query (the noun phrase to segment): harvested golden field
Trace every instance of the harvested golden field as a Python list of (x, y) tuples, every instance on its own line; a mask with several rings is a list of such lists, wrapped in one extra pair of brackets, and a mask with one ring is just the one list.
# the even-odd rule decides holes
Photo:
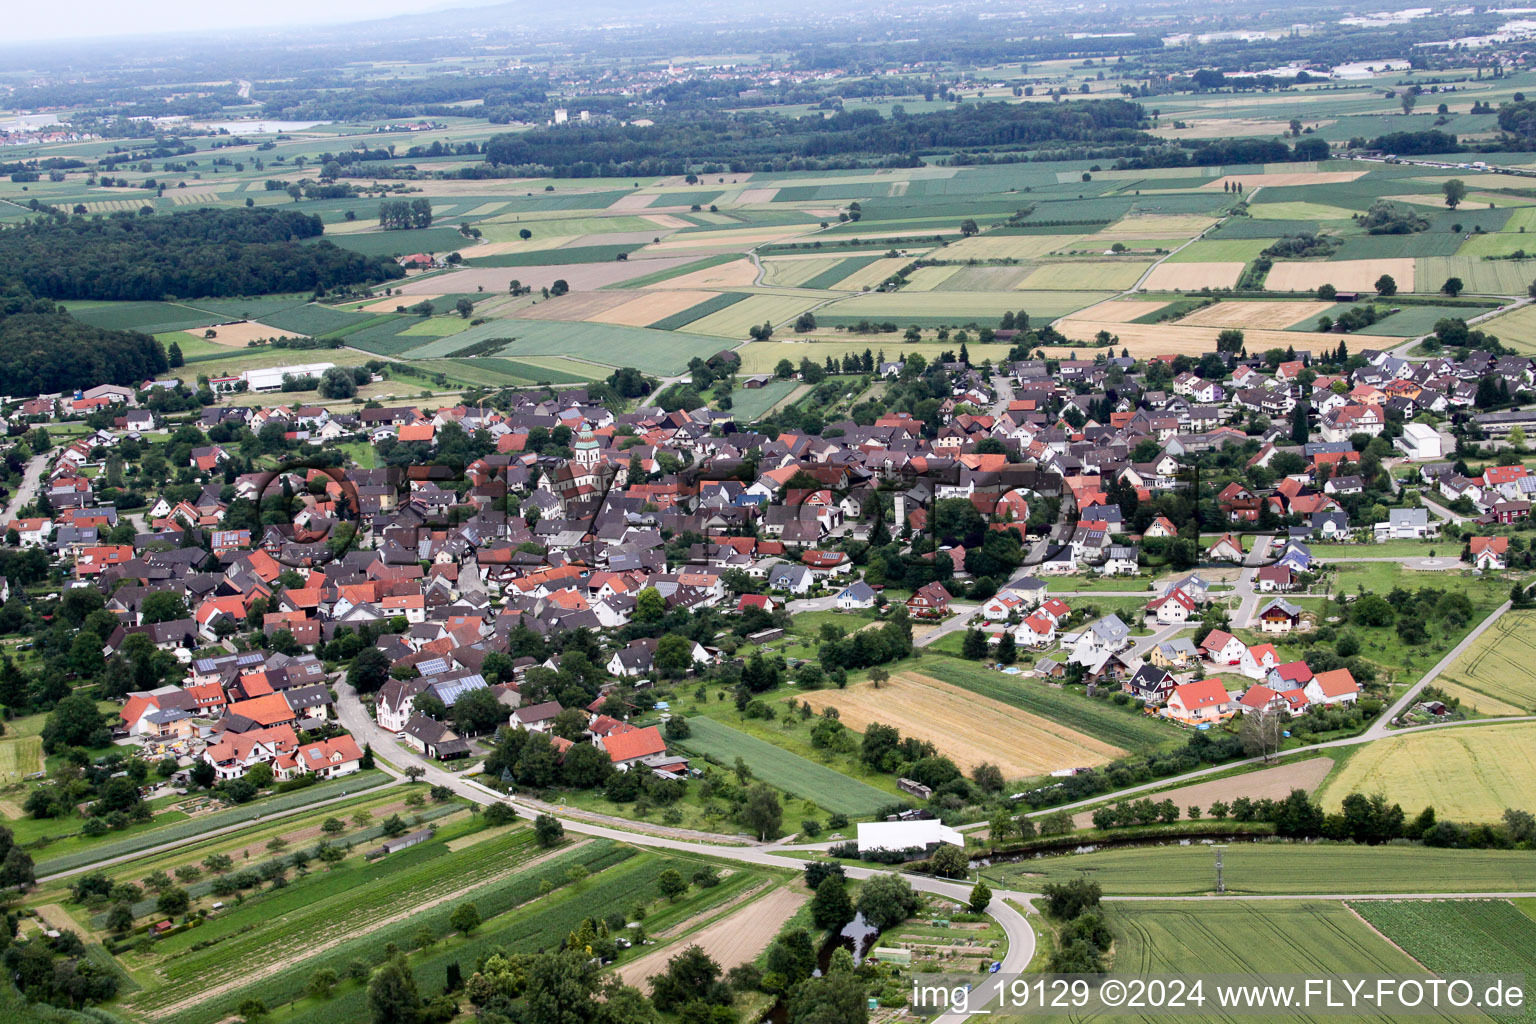
[[(1156, 324), (1119, 323), (1085, 320), (1077, 315), (1056, 321), (1053, 326), (1068, 338), (1089, 343), (1102, 329), (1119, 338), (1114, 343), (1115, 348), (1128, 348), (1134, 358), (1163, 354), (1199, 355), (1216, 351), (1216, 340), (1222, 328), (1185, 325), (1182, 321)], [(1245, 342), (1251, 352), (1290, 346), (1323, 345), (1337, 336), (1327, 334), (1253, 329), (1245, 331)], [(1057, 348), (1051, 354), (1057, 355), (1067, 352), (1062, 348)]]
[(653, 194), (645, 192), (633, 192), (621, 197), (609, 205), (608, 210), (642, 210), (648, 208), (655, 198)]
[[(1334, 766), (1335, 761), (1326, 757), (1315, 757), (1216, 780), (1176, 788), (1151, 795), (1153, 800), (1172, 799), (1183, 814), (1190, 805), (1197, 805), (1207, 812), (1212, 803), (1219, 801), (1230, 803), (1236, 798), (1245, 796), (1256, 801), (1265, 798), (1280, 800), (1297, 788), (1310, 792), (1322, 783)], [(1074, 826), (1081, 828), (1092, 827), (1092, 811), (1083, 811), (1073, 816)]]
[[(1202, 140), (1277, 135), (1279, 126), (1275, 120), (1237, 118), (1207, 118), (1195, 120), (1185, 120), (1187, 127), (1178, 130), (1170, 125), (1152, 129), (1151, 134), (1168, 139)], [(1308, 121), (1308, 125), (1328, 126), (1335, 122), (1331, 118), (1318, 121)], [(1159, 170), (1159, 176), (1163, 175), (1163, 171)], [(1106, 173), (1098, 177), (1107, 177)]]
[(692, 307), (716, 296), (717, 292), (694, 290), (659, 290), (645, 292), (625, 303), (589, 316), (587, 320), (626, 326), (644, 327)]
[(1043, 235), (983, 234), (954, 242), (937, 250), (940, 257), (946, 260), (963, 261), (972, 260), (1024, 259), (1044, 255), (1064, 247), (1080, 238), (1081, 234)]
[(1212, 180), (1200, 187), (1210, 189), (1218, 189), (1239, 183), (1247, 190), (1263, 186), (1309, 186), (1352, 182), (1366, 174), (1367, 170), (1360, 170), (1313, 172), (1289, 172), (1227, 175)]
[(1134, 300), (1112, 299), (1087, 308), (1074, 315), (1073, 319), (1097, 321), (1103, 323), (1124, 324), (1161, 309), (1169, 303), (1156, 300)]
[(728, 263), (699, 270), (657, 283), (654, 287), (666, 289), (691, 289), (739, 287), (753, 285), (757, 276), (757, 269), (750, 259), (742, 259)]
[(1096, 233), (1093, 237), (1107, 243), (1122, 239), (1159, 239), (1175, 237), (1192, 238), (1215, 224), (1217, 219), (1208, 216), (1184, 214), (1131, 214)]
[(1276, 262), (1265, 279), (1265, 287), (1278, 291), (1312, 291), (1324, 284), (1332, 284), (1337, 290), (1348, 291), (1374, 292), (1376, 282), (1382, 274), (1390, 275), (1396, 283), (1399, 292), (1410, 292), (1414, 290), (1415, 278), (1415, 260), (1411, 258), (1383, 258), (1367, 260), (1349, 260), (1318, 262)]
[(733, 230), (710, 230), (689, 232), (676, 235), (647, 247), (646, 252), (663, 253), (683, 251), (709, 251), (720, 252), (749, 249), (759, 245), (775, 242), (801, 235), (815, 226), (807, 225)]
[(742, 205), (771, 203), (779, 191), (779, 187), (744, 188), (735, 199), (736, 203)]
[(1314, 319), (1332, 304), (1323, 302), (1222, 301), (1214, 305), (1197, 310), (1179, 319), (1178, 324), (1189, 326), (1208, 326), (1226, 328), (1282, 330), (1309, 319)]
[(1059, 290), (1082, 289), (1122, 290), (1132, 288), (1153, 263), (1149, 261), (1119, 260), (1083, 261), (1049, 263), (1036, 267), (1019, 283), (1014, 286), (1015, 290)]
[(858, 291), (868, 288), (872, 289), (878, 286), (894, 273), (911, 262), (908, 258), (882, 258), (855, 271), (830, 286), (829, 290), (842, 291)]
[(473, 247), (470, 253), (472, 257), (477, 258), (537, 251), (546, 251), (561, 248), (576, 240), (580, 236), (572, 235), (550, 235), (536, 237), (526, 240), (520, 239), (484, 242)]
[[(206, 329), (214, 332), (215, 336), (209, 340), (221, 345), (243, 348), (251, 341), (283, 337), (295, 338), (305, 336), (296, 332), (286, 331), (255, 321), (247, 321), (241, 323), (216, 325)], [(201, 337), (205, 331), (192, 330), (193, 334)], [(420, 300), (413, 298), (404, 303), (408, 305)]]
[(1165, 261), (1154, 268), (1143, 285), (1143, 291), (1192, 291), (1207, 287), (1214, 288), (1232, 287), (1236, 284), (1246, 265), (1241, 262), (1175, 263)]
[(1033, 776), (1061, 768), (1103, 764), (1126, 752), (1122, 749), (1056, 723), (920, 673), (906, 672), (892, 677), (878, 689), (868, 682), (837, 690), (818, 691), (804, 695), (814, 709), (837, 706), (841, 722), (860, 732), (873, 722), (895, 726), (902, 734), (930, 742), (967, 772), (982, 762), (994, 763), (1008, 779)]
[(634, 293), (619, 291), (573, 291), (561, 296), (544, 300), (519, 313), (520, 318), (529, 319), (571, 321), (585, 321), (595, 318), (604, 312), (634, 300)]
[(1492, 822), (1501, 819), (1504, 809), (1536, 807), (1536, 723), (1512, 723), (1484, 726), (1461, 726), (1380, 739), (1362, 747), (1324, 787), (1320, 801), (1326, 811), (1336, 810), (1349, 793), (1384, 794), (1389, 802), (1398, 802), (1411, 817), (1427, 805), (1433, 805), (1441, 817), (1459, 821)]
[(688, 222), (670, 214), (646, 214), (641, 218), (660, 227), (672, 229), (685, 228), (693, 226)]
[(361, 312), (379, 314), (394, 313), (398, 307), (404, 305), (409, 306), (421, 301), (434, 301), (440, 298), (442, 293), (413, 293), (409, 299), (404, 301), (396, 297), (390, 297), (359, 308)]

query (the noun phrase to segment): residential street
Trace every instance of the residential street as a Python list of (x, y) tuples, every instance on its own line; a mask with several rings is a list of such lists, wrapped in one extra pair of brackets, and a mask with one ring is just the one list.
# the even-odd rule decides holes
[(23, 478), (5, 507), (5, 521), (9, 522), (17, 517), (19, 510), (34, 500), (40, 487), (43, 475), (50, 461), (47, 453), (32, 456), (25, 464)]

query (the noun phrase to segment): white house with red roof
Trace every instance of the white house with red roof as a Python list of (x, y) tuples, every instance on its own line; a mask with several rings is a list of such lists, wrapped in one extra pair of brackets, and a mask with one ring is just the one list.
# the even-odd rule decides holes
[(1219, 678), (1208, 678), (1174, 687), (1162, 712), (1166, 716), (1187, 724), (1219, 723), (1232, 715), (1232, 704), (1230, 696)]
[(1265, 643), (1255, 645), (1246, 649), (1239, 663), (1239, 672), (1252, 679), (1259, 680), (1266, 678), (1269, 672), (1280, 664), (1280, 656), (1272, 644)]
[(1005, 621), (1015, 614), (1022, 614), (1027, 608), (1026, 602), (1016, 594), (1004, 593), (999, 593), (990, 598), (981, 605), (980, 612), (983, 618), (990, 622)]
[(1175, 588), (1167, 594), (1148, 603), (1146, 610), (1160, 624), (1168, 625), (1187, 622), (1198, 616), (1198, 607), (1194, 599), (1181, 588)]
[(1050, 598), (1041, 604), (1037, 613), (1048, 618), (1058, 627), (1071, 616), (1070, 608), (1065, 602), (1058, 598)]
[(595, 738), (594, 742), (607, 753), (614, 767), (622, 771), (627, 771), (647, 758), (665, 755), (666, 746), (659, 730), (654, 726), (623, 731), (613, 732), (604, 737)]
[(1240, 640), (1223, 630), (1215, 629), (1210, 632), (1200, 646), (1202, 655), (1214, 665), (1238, 665), (1247, 651), (1246, 645)]
[(1335, 704), (1352, 704), (1359, 700), (1360, 687), (1348, 669), (1341, 668), (1316, 674), (1311, 681), (1306, 684), (1304, 692), (1311, 703), (1330, 705)]
[(1025, 618), (1013, 631), (1015, 643), (1032, 648), (1042, 648), (1050, 646), (1056, 639), (1056, 623), (1046, 615), (1036, 612)]
[(1509, 538), (1503, 535), (1495, 537), (1471, 537), (1468, 543), (1470, 558), (1474, 566), (1482, 571), (1507, 569)]

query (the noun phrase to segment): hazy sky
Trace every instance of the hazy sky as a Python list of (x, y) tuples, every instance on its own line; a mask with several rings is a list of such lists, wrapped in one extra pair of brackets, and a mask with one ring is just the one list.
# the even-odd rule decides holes
[(8, 42), (187, 32), (237, 30), (242, 28), (356, 21), (488, 3), (492, 0), (269, 0), (256, 4), (231, 2), (227, 0), (161, 0), (149, 6), (123, 3), (119, 0), (75, 0), (61, 18), (61, 9), (38, 3), (17, 3), (5, 18), (5, 33)]

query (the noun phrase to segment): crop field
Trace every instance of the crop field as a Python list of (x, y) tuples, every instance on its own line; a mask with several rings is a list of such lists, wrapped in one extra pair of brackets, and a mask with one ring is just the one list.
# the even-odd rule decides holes
[(577, 322), (595, 319), (607, 311), (637, 300), (633, 292), (615, 291), (574, 291), (542, 301), (518, 310), (516, 315), (521, 319), (554, 320)]
[(1045, 255), (1064, 247), (1082, 237), (1082, 232), (1060, 234), (1015, 234), (993, 233), (978, 235), (948, 244), (937, 252), (943, 259), (960, 262), (974, 260), (1026, 259)]
[[(1149, 902), (1111, 905), (1106, 922), (1117, 935), (1113, 971), (1117, 975), (1151, 975), (1190, 970), (1190, 964), (1212, 974), (1248, 974), (1270, 972), (1310, 977), (1331, 972), (1366, 975), (1423, 976), (1425, 972), (1341, 904), (1313, 902), (1202, 904)], [(1239, 1018), (1213, 1007), (1207, 1012), (1178, 1011), (1179, 1021), (1225, 1021)], [(1154, 1019), (1137, 1015), (1116, 1013), (1082, 1018), (1110, 1022)], [(1357, 1014), (1355, 1020), (1386, 1024), (1389, 1016)], [(1451, 1015), (1426, 1015), (1421, 1019), (1443, 1021), (1459, 1019)], [(1283, 1019), (1317, 1020), (1317, 1015)]]
[(803, 889), (780, 886), (752, 900), (744, 906), (688, 935), (681, 941), (663, 947), (622, 965), (617, 973), (626, 984), (641, 986), (646, 979), (665, 971), (668, 960), (686, 946), (698, 945), (724, 972), (751, 961), (766, 948), (780, 929), (809, 898)]
[(829, 271), (838, 275), (834, 280), (840, 279), (846, 272), (840, 269), (849, 257), (835, 256), (777, 257), (763, 259), (766, 284), (794, 287), (803, 286), (809, 280)]
[(1128, 323), (1163, 309), (1169, 303), (1159, 300), (1112, 299), (1082, 310), (1075, 314), (1074, 319), (1116, 324)]
[[(850, 685), (847, 689), (816, 692), (805, 697), (814, 708), (837, 707), (844, 725), (862, 732), (871, 722), (895, 726), (902, 734), (933, 742), (940, 752), (968, 771), (984, 761), (996, 764), (1009, 779), (1026, 778), (1062, 768), (1103, 764), (1124, 753), (1123, 749), (1043, 717), (916, 672), (897, 673), (878, 688), (869, 682)], [(986, 729), (976, 729), (978, 720), (989, 723)]]
[(1179, 733), (1167, 724), (1102, 701), (1095, 700), (1030, 679), (1006, 676), (973, 663), (956, 659), (944, 663), (942, 674), (946, 682), (980, 696), (1042, 718), (1111, 746), (1135, 752), (1165, 747), (1181, 740)]
[(1018, 287), (1031, 270), (1029, 266), (1002, 265), (998, 266), (943, 266), (922, 268), (909, 279), (908, 289), (914, 291), (969, 291), (973, 292), (1007, 290)]
[[(1311, 792), (1323, 781), (1334, 766), (1334, 761), (1326, 756), (1289, 761), (1276, 766), (1158, 792), (1155, 800), (1172, 799), (1182, 811), (1192, 805), (1207, 809), (1216, 801), (1230, 802), (1239, 797), (1283, 799), (1296, 787)], [(1074, 824), (1080, 828), (1092, 827), (1092, 810), (1074, 814)]]
[(1071, 261), (1045, 264), (1034, 269), (1015, 287), (1021, 290), (1069, 290), (1073, 289), (1122, 290), (1131, 288), (1153, 264), (1143, 261)]
[[(840, 300), (824, 308), (829, 316), (865, 318), (877, 321), (893, 320), (901, 324), (938, 320), (952, 324), (995, 322), (1005, 312), (1025, 308), (1033, 318), (1047, 319), (1065, 315), (1111, 297), (1110, 293), (1087, 291), (1038, 292), (1025, 296), (1017, 292), (959, 292), (934, 291), (923, 293), (867, 293)], [(822, 319), (822, 312), (817, 310), (818, 321)]]
[(1287, 201), (1266, 203), (1261, 200), (1250, 205), (1249, 211), (1252, 218), (1266, 220), (1349, 220), (1357, 211), (1351, 209), (1323, 204), (1300, 201)]
[[(753, 285), (757, 275), (757, 269), (751, 260), (722, 257), (726, 262), (702, 261), (709, 264), (698, 269), (679, 274), (655, 282), (656, 287), (691, 289), (711, 289), (740, 287)], [(656, 261), (648, 261), (646, 265), (653, 265)], [(689, 261), (687, 265), (694, 265), (694, 261)]]
[(1518, 353), (1527, 354), (1536, 354), (1536, 307), (1526, 306), (1484, 321), (1477, 326), (1497, 336), (1503, 345)]
[(632, 259), (628, 261), (585, 262), (566, 264), (542, 264), (530, 266), (465, 268), (411, 279), (396, 289), (401, 294), (457, 292), (473, 293), (482, 287), (488, 294), (504, 294), (510, 281), (515, 279), (537, 291), (564, 279), (571, 291), (590, 291), (625, 282), (638, 277), (683, 265), (689, 261), (681, 256), (668, 259)]
[[(329, 334), (366, 323), (372, 318), (365, 314), (312, 304), (306, 304), (262, 315), (263, 322), (278, 329), (312, 337)], [(418, 300), (413, 299), (403, 303), (409, 305)]]
[(745, 340), (752, 326), (768, 322), (777, 326), (793, 319), (814, 304), (815, 300), (797, 296), (771, 295), (752, 295), (740, 301), (688, 323), (682, 330), (687, 333)]
[(1332, 304), (1321, 302), (1223, 301), (1214, 305), (1197, 310), (1175, 321), (1182, 326), (1208, 326), (1226, 328), (1282, 330), (1306, 321), (1314, 322)]
[(443, 372), (452, 377), (475, 383), (514, 386), (542, 383), (558, 385), (583, 383), (603, 375), (598, 367), (587, 367), (585, 374), (577, 370), (582, 364), (567, 361), (563, 367), (547, 366), (528, 361), (505, 359), (493, 355), (465, 358), (423, 359), (420, 365), (425, 369)]
[(1146, 291), (1192, 291), (1207, 287), (1214, 288), (1226, 288), (1236, 284), (1245, 267), (1245, 262), (1170, 262), (1159, 263), (1151, 272), (1143, 286)]
[(705, 358), (730, 345), (725, 339), (693, 333), (651, 331), (643, 328), (621, 327), (606, 324), (527, 320), (507, 320), (494, 323), (513, 340), (496, 353), (501, 356), (543, 355), (567, 355), (612, 366), (632, 366), (646, 373), (669, 375), (681, 373), (694, 355)]
[[(1536, 276), (1536, 258), (1525, 260), (1485, 260), (1477, 256), (1456, 255), (1447, 256), (1423, 257), (1415, 261), (1418, 279), (1423, 289), (1438, 289), (1447, 278), (1454, 276), (1462, 278), (1467, 293), (1524, 296), (1532, 278)], [(1527, 251), (1536, 252), (1536, 243)]]
[[(624, 326), (651, 327), (661, 330), (675, 329), (703, 316), (732, 304), (742, 297), (738, 294), (722, 294), (703, 291), (659, 290), (644, 292), (621, 305), (591, 315), (586, 319)], [(605, 296), (617, 293), (603, 292)]]
[[(1487, 973), (1531, 975), (1536, 969), (1536, 923), (1507, 900), (1455, 900), (1451, 901), (1362, 901), (1352, 904), (1352, 909), (1427, 969), (1439, 975)], [(1529, 1006), (1513, 1011), (1488, 1010), (1490, 1016), (1499, 1021), (1530, 1021)]]
[(1369, 336), (1386, 335), (1401, 337), (1410, 337), (1432, 333), (1436, 322), (1443, 318), (1469, 319), (1492, 311), (1492, 307), (1444, 306), (1415, 306), (1402, 306), (1399, 311), (1375, 323), (1352, 333)]
[(1375, 292), (1375, 282), (1384, 274), (1393, 277), (1399, 291), (1407, 292), (1415, 290), (1415, 260), (1408, 258), (1383, 258), (1343, 261), (1299, 262), (1276, 262), (1266, 276), (1265, 287), (1277, 291), (1314, 291), (1321, 285), (1330, 284), (1341, 291)]
[(63, 302), (74, 318), (97, 327), (115, 330), (129, 330), (152, 334), (204, 327), (230, 318), (224, 315), (180, 303), (144, 301), (124, 302), (91, 302)]
[[(1119, 338), (1114, 343), (1116, 348), (1128, 348), (1133, 356), (1139, 358), (1163, 353), (1197, 355), (1215, 350), (1216, 340), (1221, 328), (1213, 327), (1186, 326), (1181, 320), (1163, 324), (1114, 323), (1087, 321), (1074, 316), (1054, 322), (1054, 327), (1069, 338), (1085, 342), (1091, 341), (1101, 329)], [(1315, 342), (1319, 344), (1334, 336), (1255, 329), (1246, 329), (1245, 334), (1246, 343), (1255, 351)]]
[(728, 766), (740, 755), (757, 776), (777, 788), (811, 801), (827, 810), (864, 818), (895, 801), (891, 794), (710, 718), (696, 715), (688, 720), (692, 735), (676, 743), (689, 750)]
[(1189, 214), (1132, 214), (1121, 219), (1096, 233), (1093, 238), (1107, 244), (1119, 240), (1181, 237), (1192, 238), (1213, 226), (1217, 221), (1212, 217)]
[(1506, 808), (1528, 809), (1536, 806), (1536, 723), (1510, 723), (1456, 728), (1384, 738), (1363, 746), (1325, 786), (1319, 797), (1325, 809), (1334, 810), (1349, 792), (1382, 793), (1411, 815), (1432, 804), (1440, 815), (1462, 821), (1485, 822), (1498, 821)]
[(1536, 663), (1536, 611), (1512, 611), (1505, 614), (1444, 672), (1436, 684), (1462, 700), (1462, 704), (1490, 716), (1524, 715), (1536, 713), (1536, 681), (1531, 672), (1531, 666)]
[[(1536, 889), (1536, 862), (1522, 851), (1437, 849), (1433, 848), (1263, 841), (1229, 843), (1224, 856), (1224, 882), (1229, 893), (1270, 895), (1512, 892)], [(1215, 891), (1212, 850), (1198, 845), (1122, 848), (993, 865), (983, 875), (1008, 887), (1037, 892), (1044, 883), (1086, 877), (1096, 880), (1109, 895), (1200, 895)]]
[(451, 317), (445, 316), (437, 316), (419, 319), (399, 333), (403, 336), (446, 337), (462, 332), (469, 327), (469, 321), (455, 315)]

